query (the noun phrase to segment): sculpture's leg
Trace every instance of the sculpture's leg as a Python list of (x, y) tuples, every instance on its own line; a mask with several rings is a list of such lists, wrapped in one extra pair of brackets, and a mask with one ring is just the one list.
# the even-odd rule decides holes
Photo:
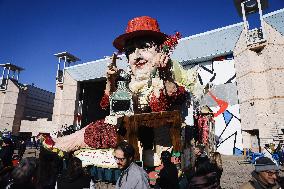
[(55, 143), (54, 147), (66, 152), (74, 151), (84, 147), (88, 147), (88, 146), (84, 141), (84, 135), (86, 127), (80, 130), (75, 132), (75, 133), (65, 136), (53, 139)]

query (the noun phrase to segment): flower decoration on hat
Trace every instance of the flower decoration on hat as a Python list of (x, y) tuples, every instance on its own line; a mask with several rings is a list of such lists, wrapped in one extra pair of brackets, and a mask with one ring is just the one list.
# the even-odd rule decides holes
[(181, 39), (182, 35), (178, 32), (177, 31), (174, 35), (168, 36), (166, 40), (161, 46), (161, 47), (163, 51), (163, 52), (168, 53), (172, 52), (174, 50), (178, 43), (178, 40)]

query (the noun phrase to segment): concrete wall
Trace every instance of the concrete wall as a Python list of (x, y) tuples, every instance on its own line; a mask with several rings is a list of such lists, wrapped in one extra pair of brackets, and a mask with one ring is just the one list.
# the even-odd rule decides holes
[[(37, 88), (30, 86), (23, 85), (14, 80), (9, 79), (8, 81), (6, 90), (0, 91), (0, 130), (6, 129), (16, 134), (20, 131), (21, 121), (29, 116), (38, 117), (51, 117), (52, 113), (52, 106), (53, 102), (49, 105), (43, 104), (40, 106), (39, 102), (41, 102), (48, 97), (51, 102), (53, 98), (53, 93)], [(45, 112), (44, 114), (45, 110), (49, 111), (46, 115)]]
[(40, 133), (49, 133), (52, 135), (50, 136), (56, 137), (56, 136), (52, 134), (55, 133), (57, 130), (57, 125), (52, 122), (53, 121), (48, 121), (48, 119), (39, 119), (35, 121), (22, 120), (21, 123), (21, 132), (32, 132), (32, 136), (36, 136)]
[[(237, 44), (234, 51), (236, 70), (236, 77), (239, 95), (240, 105), (240, 112), (242, 119), (242, 129), (247, 132), (242, 136), (246, 142), (250, 141), (248, 133), (254, 129), (258, 129), (259, 131), (260, 145), (262, 146), (266, 143), (273, 142), (277, 143), (277, 138), (275, 133), (281, 133), (280, 128), (284, 128), (284, 90), (283, 86), (284, 82), (284, 68), (283, 64), (284, 56), (284, 37), (277, 31), (268, 24), (264, 23), (264, 29), (267, 39), (266, 46), (261, 51), (257, 52), (251, 50), (246, 46), (245, 32), (243, 31)], [(251, 147), (253, 143), (245, 143), (246, 147)]]
[[(68, 126), (74, 124), (74, 117), (78, 104), (78, 96), (80, 91), (78, 82), (73, 79), (67, 72), (65, 72), (64, 79), (64, 84), (57, 84), (56, 89), (54, 100), (53, 112), (52, 116), (52, 120), (42, 119), (38, 119), (35, 121), (22, 120), (21, 125), (21, 132), (32, 132), (32, 135), (35, 136), (40, 133), (50, 133), (54, 137), (58, 137), (54, 133), (61, 129), (63, 125), (67, 124)], [(53, 96), (49, 94), (49, 98), (53, 98)]]
[(8, 81), (7, 88), (5, 91), (0, 91), (0, 111), (1, 115), (0, 120), (0, 129), (6, 129), (13, 132), (13, 133), (17, 133), (20, 129), (20, 123), (23, 116), (25, 101), (26, 95), (26, 91), (23, 89), (19, 88), (19, 87), (16, 82), (9, 79)]
[(80, 91), (78, 82), (71, 77), (68, 72), (65, 72), (64, 81), (63, 85), (59, 86), (57, 85), (56, 89), (53, 112), (52, 121), (59, 126), (67, 124), (68, 126), (75, 123), (74, 116), (76, 112), (76, 110), (78, 106), (78, 96)]

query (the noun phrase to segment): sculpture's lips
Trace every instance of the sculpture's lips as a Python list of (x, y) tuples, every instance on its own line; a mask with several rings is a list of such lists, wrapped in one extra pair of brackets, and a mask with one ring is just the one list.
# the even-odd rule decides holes
[(148, 61), (140, 61), (136, 63), (135, 62), (135, 66), (138, 68), (140, 68), (144, 66), (147, 62)]

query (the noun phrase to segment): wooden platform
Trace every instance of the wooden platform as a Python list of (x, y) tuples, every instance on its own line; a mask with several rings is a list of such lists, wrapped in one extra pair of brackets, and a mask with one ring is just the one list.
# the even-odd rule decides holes
[[(140, 154), (139, 155), (138, 140), (138, 128), (141, 127), (148, 127), (155, 128), (167, 126), (170, 126), (170, 135), (173, 148), (174, 151), (180, 151), (181, 149), (181, 139), (180, 134), (182, 121), (181, 116), (179, 111), (164, 111), (162, 112), (157, 112), (147, 113), (137, 114), (129, 116), (124, 116), (123, 121), (123, 126), (126, 128), (127, 132), (125, 138), (128, 142), (134, 146), (135, 150), (135, 160), (139, 160)], [(123, 138), (118, 139), (122, 141)]]

